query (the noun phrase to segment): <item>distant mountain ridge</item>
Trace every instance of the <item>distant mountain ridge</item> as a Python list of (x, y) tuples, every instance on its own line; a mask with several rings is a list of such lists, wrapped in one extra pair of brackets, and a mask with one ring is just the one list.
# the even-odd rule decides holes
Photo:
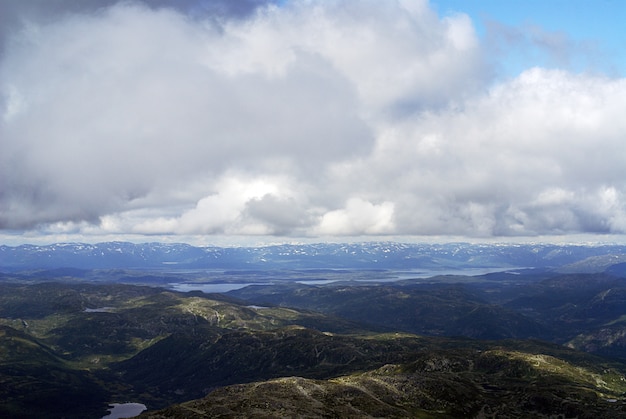
[(75, 243), (64, 243), (45, 245), (0, 246), (0, 270), (53, 269), (63, 268), (86, 269), (134, 268), (143, 269), (173, 268), (178, 269), (426, 269), (453, 269), (507, 267), (559, 268), (574, 264), (579, 271), (586, 264), (590, 265), (587, 270), (601, 272), (611, 264), (598, 264), (598, 259), (618, 263), (626, 261), (626, 245), (596, 245), (522, 244), (481, 244), (459, 243), (437, 244), (419, 244), (388, 242), (375, 242), (348, 244), (327, 243), (309, 244), (289, 244), (254, 247), (199, 247), (186, 244), (108, 242), (95, 244)]

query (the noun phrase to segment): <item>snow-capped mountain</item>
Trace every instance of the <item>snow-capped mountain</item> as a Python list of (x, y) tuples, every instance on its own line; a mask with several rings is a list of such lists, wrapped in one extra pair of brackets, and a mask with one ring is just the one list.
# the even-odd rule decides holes
[(466, 268), (495, 267), (528, 267), (555, 268), (573, 264), (584, 265), (586, 260), (593, 261), (596, 266), (599, 260), (606, 260), (606, 265), (626, 261), (626, 245), (586, 246), (582, 245), (528, 244), (505, 245), (457, 243), (443, 244), (414, 244), (387, 242), (378, 242), (351, 244), (289, 244), (259, 247), (197, 247), (185, 244), (106, 242), (97, 244), (63, 243), (42, 246), (28, 245), (14, 246), (0, 246), (0, 270), (14, 270), (68, 268), (91, 269), (134, 268), (236, 269), (320, 269), (324, 268), (399, 269)]

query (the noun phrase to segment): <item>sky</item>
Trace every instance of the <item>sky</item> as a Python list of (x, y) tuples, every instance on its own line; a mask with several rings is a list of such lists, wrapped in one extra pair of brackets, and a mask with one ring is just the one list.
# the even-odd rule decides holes
[(0, 0), (0, 244), (124, 241), (231, 245), (307, 241), (493, 241), (624, 242), (626, 235), (626, 89), (626, 2), (619, 0), (463, 0), (335, 0), (132, 0)]

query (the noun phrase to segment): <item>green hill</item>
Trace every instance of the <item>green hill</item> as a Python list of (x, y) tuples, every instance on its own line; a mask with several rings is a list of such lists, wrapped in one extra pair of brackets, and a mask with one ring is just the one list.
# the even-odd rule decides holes
[[(424, 336), (403, 332), (400, 324), (432, 328), (435, 324), (445, 334), (460, 330), (469, 335), (516, 338), (543, 333), (553, 324), (537, 315), (522, 315), (515, 308), (497, 304), (478, 289), (453, 284), (415, 289), (408, 287), (291, 287), (294, 296), (326, 310), (326, 315), (314, 310), (248, 302), (220, 294), (180, 293), (153, 287), (117, 284), (71, 283), (0, 284), (0, 417), (49, 418), (57, 417), (78, 418), (103, 416), (108, 402), (139, 402), (148, 405), (147, 417), (281, 417), (493, 417), (623, 417), (626, 394), (626, 363), (578, 351), (559, 344), (526, 339), (484, 340), (446, 336)], [(618, 283), (610, 282), (613, 291), (601, 295), (587, 292), (604, 289), (606, 281), (600, 280), (594, 285), (578, 278), (586, 297), (576, 294), (578, 308), (560, 305), (563, 295), (547, 298), (549, 287), (565, 285), (564, 279), (529, 287), (527, 295), (547, 295), (536, 300), (546, 311), (557, 310), (572, 317), (593, 313), (592, 327), (621, 328)], [(584, 348), (593, 336), (580, 333), (568, 346)], [(515, 304), (528, 305), (530, 300), (518, 299)], [(274, 291), (263, 288), (265, 296)]]
[(414, 355), (413, 362), (401, 364), (389, 364), (362, 372), (320, 380), (293, 376), (220, 388), (201, 399), (188, 402), (159, 411), (143, 413), (142, 418), (248, 417), (271, 418), (291, 417), (318, 418), (332, 417), (353, 418), (384, 417), (393, 418), (468, 418), (472, 417), (509, 418), (535, 417), (540, 418), (568, 417), (587, 418), (626, 418), (626, 405), (623, 397), (626, 386), (623, 375), (609, 368), (601, 369), (586, 367), (541, 353), (517, 351), (488, 346), (485, 350), (455, 348), (451, 349), (425, 350)]
[(106, 388), (89, 372), (73, 368), (61, 359), (50, 349), (27, 334), (7, 326), (0, 326), (0, 416), (10, 418), (22, 418), (96, 417), (104, 412), (110, 397)]

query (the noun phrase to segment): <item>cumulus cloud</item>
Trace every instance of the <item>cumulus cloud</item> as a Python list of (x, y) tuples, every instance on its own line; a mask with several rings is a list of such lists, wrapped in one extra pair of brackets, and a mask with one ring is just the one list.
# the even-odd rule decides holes
[(359, 198), (352, 198), (347, 201), (345, 208), (330, 211), (324, 214), (317, 228), (317, 233), (323, 235), (348, 235), (352, 236), (388, 234), (395, 232), (393, 221), (393, 215), (394, 207), (392, 202), (384, 202), (380, 204), (374, 204)]
[(259, 171), (279, 170), (284, 167), (305, 172), (315, 170), (326, 161), (358, 153), (373, 140), (356, 109), (352, 86), (326, 63), (308, 55), (296, 61), (282, 77), (272, 77), (262, 71), (233, 75), (214, 68), (213, 50), (230, 41), (213, 25), (201, 25), (172, 10), (151, 10), (139, 5), (120, 4), (96, 15), (68, 17), (60, 22), (33, 27), (16, 39), (5, 58), (1, 75), (5, 101), (3, 116), (3, 164), (5, 174), (3, 225), (16, 227), (66, 218), (93, 220), (104, 213), (122, 208), (124, 204), (151, 191), (156, 185), (181, 183), (199, 177), (216, 176), (233, 166)]
[(292, 1), (279, 3), (250, 1), (234, 2), (84, 2), (51, 2), (36, 13), (12, 11), (10, 31), (4, 31), (0, 70), (0, 228), (12, 230), (46, 231), (56, 234), (202, 234), (298, 236), (400, 235), (513, 236), (574, 233), (626, 233), (626, 156), (623, 150), (626, 80), (536, 67), (504, 81), (493, 81), (485, 52), (467, 15), (439, 18), (424, 0), (381, 2)]
[(132, 229), (135, 233), (214, 234), (275, 234), (286, 232), (303, 223), (301, 211), (296, 210), (299, 192), (293, 191), (287, 179), (258, 177), (249, 179), (233, 176), (222, 178), (218, 183), (216, 192), (199, 200), (194, 208), (184, 211), (180, 216), (152, 219), (136, 225)]
[[(435, 231), (462, 231), (466, 234), (491, 235), (537, 234), (549, 232), (556, 234), (569, 231), (624, 232), (617, 224), (607, 222), (607, 218), (620, 218), (624, 212), (623, 183), (625, 156), (621, 148), (621, 133), (626, 127), (624, 121), (617, 116), (626, 103), (626, 84), (624, 80), (616, 80), (537, 69), (531, 69), (512, 81), (496, 86), (487, 94), (465, 102), (461, 108), (429, 113), (390, 128), (376, 154), (358, 170), (364, 173), (385, 173), (384, 179), (401, 179), (391, 186), (395, 199), (400, 225), (417, 227), (415, 233), (431, 228)], [(613, 191), (611, 205), (603, 207), (597, 197), (605, 195), (607, 190)]]

